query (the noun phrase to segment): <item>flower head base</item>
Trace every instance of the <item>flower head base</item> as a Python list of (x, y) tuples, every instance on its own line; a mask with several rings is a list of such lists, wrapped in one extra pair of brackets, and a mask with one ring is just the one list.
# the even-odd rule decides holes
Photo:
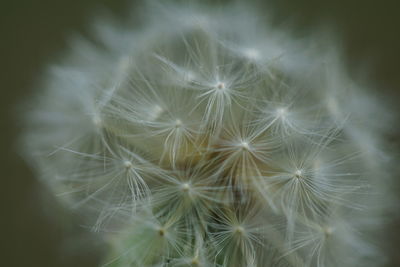
[[(323, 49), (313, 51), (314, 58), (307, 57), (310, 48), (252, 19), (252, 12), (230, 8), (200, 16), (198, 11), (165, 5), (166, 20), (153, 19), (146, 28), (111, 34), (115, 40), (109, 40), (109, 30), (100, 31), (100, 38), (109, 48), (108, 53), (100, 52), (93, 44), (92, 61), (101, 65), (85, 64), (60, 67), (50, 76), (47, 91), (32, 119), (33, 128), (26, 137), (29, 155), (34, 155), (40, 174), (75, 208), (82, 210), (92, 220), (96, 231), (104, 230), (114, 248), (104, 266), (357, 266), (353, 261), (345, 262), (340, 259), (364, 258), (373, 248), (359, 232), (366, 236), (372, 228), (355, 226), (348, 213), (367, 226), (371, 218), (380, 219), (380, 213), (369, 204), (379, 204), (377, 186), (383, 179), (376, 179), (384, 164), (373, 152), (379, 142), (369, 144), (367, 154), (364, 140), (380, 140), (380, 132), (376, 130), (365, 133), (369, 126), (362, 124), (374, 118), (363, 118), (361, 112), (356, 112), (356, 121), (352, 116), (353, 107), (340, 95), (350, 81), (340, 73), (342, 67)], [(378, 260), (363, 261), (363, 266), (377, 266)], [(364, 97), (356, 87), (353, 97)], [(77, 54), (83, 47), (81, 42), (75, 49)], [(332, 81), (332, 75), (341, 79)]]

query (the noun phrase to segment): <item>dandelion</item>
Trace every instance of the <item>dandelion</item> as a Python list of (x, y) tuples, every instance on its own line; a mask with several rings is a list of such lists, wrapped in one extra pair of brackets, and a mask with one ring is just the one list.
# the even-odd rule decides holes
[(41, 93), (27, 118), (29, 126), (23, 139), (24, 152), (38, 173), (65, 202), (69, 207), (84, 214), (88, 224), (112, 246), (102, 266), (220, 266), (293, 266), (380, 266), (384, 261), (376, 238), (387, 204), (390, 156), (385, 150), (384, 132), (389, 119), (382, 105), (346, 75), (337, 52), (310, 36), (308, 41), (295, 39), (285, 30), (271, 28), (259, 13), (240, 4), (211, 11), (206, 6), (194, 5), (187, 7), (152, 2), (147, 8), (142, 25), (123, 28), (114, 21), (101, 20), (96, 25), (97, 45), (82, 39), (74, 40), (71, 55), (62, 66), (50, 67)]

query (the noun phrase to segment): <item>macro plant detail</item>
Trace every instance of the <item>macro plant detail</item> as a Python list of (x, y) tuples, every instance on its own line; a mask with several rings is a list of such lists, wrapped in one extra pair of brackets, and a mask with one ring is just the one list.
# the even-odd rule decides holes
[(390, 158), (384, 151), (383, 135), (387, 121), (373, 121), (377, 117), (386, 118), (385, 111), (377, 101), (348, 77), (335, 49), (314, 37), (304, 40), (297, 40), (282, 29), (269, 27), (266, 19), (257, 12), (242, 5), (220, 8), (216, 11), (199, 6), (183, 7), (164, 4), (149, 4), (143, 23), (135, 27), (123, 27), (111, 19), (99, 20), (95, 25), (96, 41), (74, 38), (72, 52), (61, 65), (49, 67), (44, 84), (45, 89), (34, 102), (35, 110), (28, 115), (29, 127), (24, 139), (25, 152), (45, 182), (71, 207), (80, 211), (95, 230), (110, 243), (110, 252), (102, 266), (319, 266), (378, 266), (384, 262), (384, 257), (373, 237), (384, 221), (384, 212), (388, 207), (383, 194), (391, 175), (384, 170)]

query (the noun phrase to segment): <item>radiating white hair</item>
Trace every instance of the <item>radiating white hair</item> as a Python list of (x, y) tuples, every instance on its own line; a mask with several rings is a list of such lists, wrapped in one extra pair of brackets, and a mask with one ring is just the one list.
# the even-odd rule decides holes
[(386, 169), (391, 157), (385, 152), (383, 134), (389, 119), (383, 106), (356, 84), (346, 74), (334, 44), (321, 44), (317, 38), (297, 40), (286, 31), (270, 27), (264, 15), (244, 3), (239, 5), (221, 6), (216, 10), (206, 5), (181, 6), (170, 4), (152, 3), (147, 7), (139, 25), (123, 27), (110, 19), (98, 20), (95, 29), (97, 39), (96, 43), (74, 38), (72, 51), (62, 65), (49, 67), (43, 89), (34, 101), (35, 109), (26, 115), (29, 127), (23, 142), (24, 152), (46, 182), (72, 207), (82, 211), (96, 230), (108, 237), (113, 248), (104, 266), (319, 266), (380, 266), (384, 258), (371, 233), (382, 227), (383, 215), (388, 208), (387, 191), (391, 175)]

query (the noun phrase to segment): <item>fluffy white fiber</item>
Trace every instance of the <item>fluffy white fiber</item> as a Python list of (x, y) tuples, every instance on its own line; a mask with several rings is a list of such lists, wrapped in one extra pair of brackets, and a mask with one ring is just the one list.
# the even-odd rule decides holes
[(385, 169), (391, 157), (386, 155), (382, 135), (388, 122), (386, 113), (380, 104), (346, 76), (334, 43), (328, 45), (313, 37), (303, 40), (296, 40), (282, 30), (269, 27), (265, 15), (246, 7), (244, 1), (242, 5), (224, 6), (214, 9), (206, 5), (186, 7), (168, 4), (150, 4), (144, 11), (140, 24), (123, 27), (109, 19), (99, 20), (96, 25), (96, 42), (75, 39), (71, 53), (62, 65), (49, 67), (43, 89), (38, 95), (32, 112), (28, 114), (29, 128), (25, 136), (24, 150), (40, 175), (68, 205), (81, 211), (92, 226), (110, 242), (112, 249), (103, 266), (261, 266), (376, 267), (384, 262), (384, 257), (373, 237), (383, 226), (383, 214), (388, 206), (385, 197), (390, 175)]

